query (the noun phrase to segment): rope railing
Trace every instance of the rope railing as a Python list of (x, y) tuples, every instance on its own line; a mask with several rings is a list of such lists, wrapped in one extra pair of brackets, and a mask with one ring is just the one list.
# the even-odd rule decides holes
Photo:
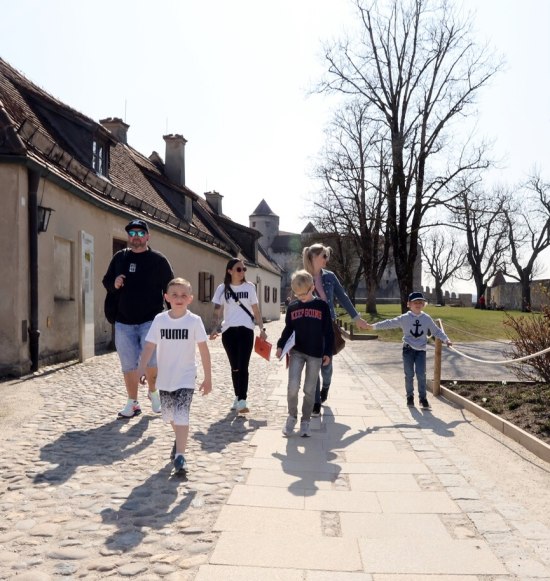
[[(459, 355), (473, 361), (482, 363), (486, 364), (503, 365), (508, 365), (522, 362), (547, 353), (550, 352), (550, 347), (529, 355), (518, 358), (500, 361), (479, 359), (468, 355), (464, 353), (452, 346), (450, 346), (449, 349), (455, 352)], [(439, 324), (441, 329), (444, 331), (443, 323), (441, 319), (438, 319)]]

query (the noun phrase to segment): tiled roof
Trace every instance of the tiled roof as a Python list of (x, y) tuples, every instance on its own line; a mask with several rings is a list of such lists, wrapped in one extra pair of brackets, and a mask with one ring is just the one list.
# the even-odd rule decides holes
[[(224, 249), (228, 254), (235, 255), (239, 249), (232, 236), (209, 208), (208, 204), (185, 186), (181, 187), (169, 181), (163, 173), (161, 164), (154, 162), (128, 145), (118, 141), (103, 126), (61, 102), (31, 82), (0, 58), (0, 153), (26, 155), (51, 168), (54, 174), (96, 200), (100, 200), (108, 207), (121, 206), (134, 212), (141, 210), (152, 223), (156, 222), (166, 228), (179, 231), (186, 237), (191, 236), (205, 244)], [(96, 174), (92, 167), (92, 143), (98, 137), (110, 144), (108, 178)], [(192, 223), (185, 222), (186, 210), (185, 198), (189, 198), (193, 206)], [(231, 225), (231, 221), (225, 217), (226, 224)]]

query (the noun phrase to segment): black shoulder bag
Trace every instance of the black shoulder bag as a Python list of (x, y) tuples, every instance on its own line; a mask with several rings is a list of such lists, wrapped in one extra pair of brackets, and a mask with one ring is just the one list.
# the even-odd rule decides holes
[[(104, 313), (107, 320), (111, 325), (115, 323), (118, 310), (120, 295), (120, 289), (118, 289), (113, 292), (107, 292), (104, 303)], [(118, 265), (114, 266), (121, 266), (120, 271), (115, 268), (115, 278), (122, 274), (125, 265), (127, 260), (127, 254), (130, 250), (126, 249), (124, 251), (124, 256), (118, 260)]]
[(253, 314), (244, 306), (235, 293), (231, 288), (232, 287), (227, 287), (231, 296), (237, 303), (251, 318), (254, 323), (255, 323), (255, 318)]

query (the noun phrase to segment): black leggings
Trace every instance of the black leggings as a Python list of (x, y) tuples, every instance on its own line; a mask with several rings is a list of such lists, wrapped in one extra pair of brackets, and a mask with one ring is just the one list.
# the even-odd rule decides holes
[(243, 326), (237, 327), (230, 327), (222, 333), (222, 343), (227, 354), (231, 367), (232, 379), (235, 396), (240, 400), (246, 400), (247, 396), (249, 375), (248, 369), (254, 341), (254, 331)]

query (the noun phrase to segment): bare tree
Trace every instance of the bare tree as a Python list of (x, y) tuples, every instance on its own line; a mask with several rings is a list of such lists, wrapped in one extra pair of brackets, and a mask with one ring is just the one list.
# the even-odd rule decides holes
[(323, 228), (330, 227), (354, 245), (365, 280), (367, 292), (367, 312), (376, 313), (376, 291), (387, 264), (389, 253), (389, 238), (387, 228), (383, 171), (383, 143), (380, 139), (376, 127), (368, 115), (368, 105), (354, 100), (338, 111), (328, 129), (323, 161), (317, 168), (317, 175), (323, 182), (323, 193), (314, 202), (317, 223)]
[(455, 119), (466, 116), (478, 90), (485, 85), (501, 66), (492, 64), (493, 57), (485, 47), (477, 47), (470, 39), (471, 21), (459, 21), (449, 3), (426, 0), (392, 0), (387, 11), (378, 3), (355, 0), (363, 30), (355, 41), (345, 40), (328, 46), (325, 52), (328, 69), (326, 80), (319, 87), (320, 91), (350, 95), (368, 105), (386, 141), (390, 155), (384, 168), (386, 179), (384, 190), (388, 206), (388, 222), (396, 272), (399, 281), (402, 309), (406, 309), (406, 299), (413, 286), (414, 263), (417, 257), (419, 234), (425, 214), (433, 207), (449, 201), (451, 196), (448, 186), (465, 171), (487, 166), (482, 149), (459, 149), (456, 136), (451, 140), (447, 133)]
[(504, 271), (505, 263), (505, 255), (509, 247), (508, 233), (504, 216), (504, 209), (508, 207), (509, 199), (507, 192), (497, 190), (488, 193), (479, 185), (471, 187), (466, 187), (460, 191), (457, 198), (450, 207), (454, 225), (465, 233), (467, 247), (466, 258), (476, 287), (477, 301), (484, 295), (489, 281), (500, 271)]
[(452, 234), (445, 235), (439, 228), (431, 231), (425, 238), (421, 246), (421, 251), (429, 273), (433, 278), (435, 282), (436, 303), (444, 305), (443, 289), (443, 285), (447, 282), (453, 279), (466, 263), (466, 250), (463, 244), (459, 242), (456, 236)]
[(537, 259), (542, 252), (550, 246), (550, 184), (543, 181), (537, 172), (530, 177), (528, 181), (520, 191), (515, 207), (508, 207), (504, 209), (504, 214), (510, 246), (510, 259), (515, 271), (509, 268), (505, 269), (506, 274), (519, 281), (521, 285), (522, 301), (522, 311), (531, 311), (531, 282), (536, 273)]

